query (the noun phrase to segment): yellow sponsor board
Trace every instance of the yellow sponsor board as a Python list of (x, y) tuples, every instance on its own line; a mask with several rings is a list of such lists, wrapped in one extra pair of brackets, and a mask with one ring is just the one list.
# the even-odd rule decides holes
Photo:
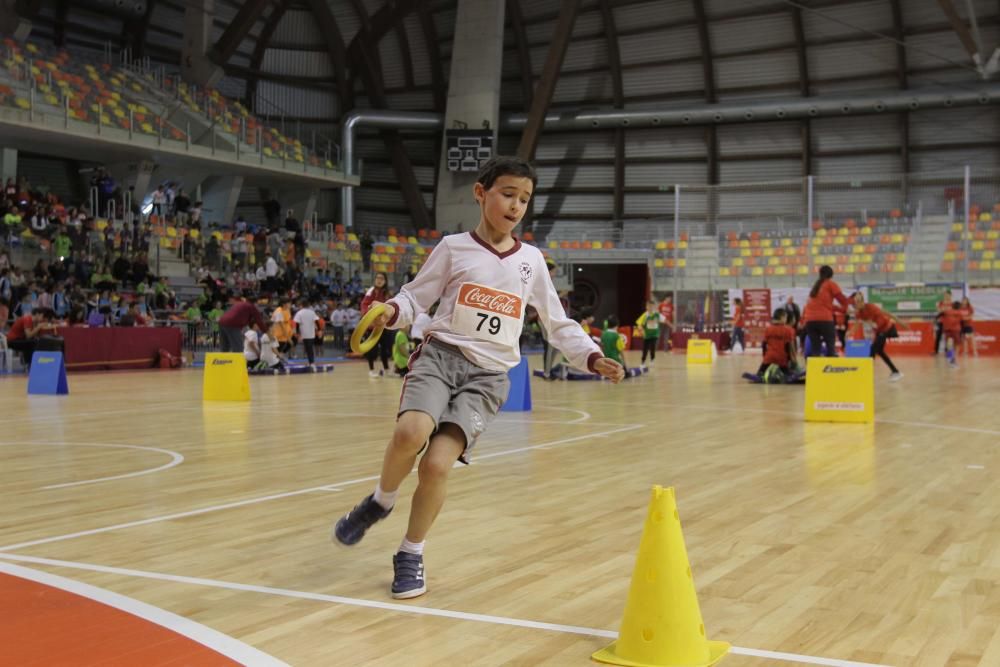
[(203, 384), (203, 400), (208, 401), (250, 401), (250, 389), (246, 361), (241, 353), (207, 353), (205, 361)]
[(869, 358), (848, 358), (810, 357), (807, 362), (805, 401), (805, 421), (871, 423), (874, 419), (873, 359)]
[(711, 364), (715, 360), (717, 353), (713, 340), (690, 338), (687, 343), (687, 364)]

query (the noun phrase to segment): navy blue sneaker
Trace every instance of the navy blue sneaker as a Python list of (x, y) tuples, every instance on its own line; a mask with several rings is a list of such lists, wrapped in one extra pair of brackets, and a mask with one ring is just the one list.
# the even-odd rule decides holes
[(369, 528), (377, 522), (385, 518), (391, 513), (392, 509), (385, 509), (374, 500), (373, 495), (369, 495), (337, 522), (334, 531), (334, 537), (341, 544), (345, 546), (351, 546), (360, 542)]
[(391, 589), (392, 597), (396, 599), (406, 599), (420, 596), (426, 592), (426, 586), (424, 574), (423, 556), (400, 551), (393, 556), (394, 578)]

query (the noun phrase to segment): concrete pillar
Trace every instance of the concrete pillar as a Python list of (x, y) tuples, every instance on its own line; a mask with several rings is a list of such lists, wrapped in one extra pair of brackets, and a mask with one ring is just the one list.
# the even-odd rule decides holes
[(0, 151), (0, 179), (4, 184), (10, 178), (17, 180), (17, 170), (18, 150), (10, 148), (2, 148)]
[[(457, 121), (464, 124), (470, 129), (481, 129), (486, 120), (493, 132), (494, 152), (497, 144), (504, 30), (505, 0), (464, 0), (458, 3), (444, 128), (455, 128)], [(435, 212), (436, 228), (443, 231), (472, 230), (479, 223), (480, 210), (472, 194), (475, 177), (473, 172), (451, 172), (447, 170), (446, 147), (442, 141), (442, 153), (439, 169)]]
[(221, 226), (227, 226), (232, 222), (243, 184), (243, 176), (213, 176), (204, 180), (199, 186), (195, 192), (200, 191), (203, 208), (203, 229), (210, 223), (217, 223)]
[(185, 4), (184, 21), (184, 37), (181, 56), (181, 71), (184, 81), (204, 87), (214, 87), (223, 76), (223, 69), (211, 62), (207, 55), (212, 37), (212, 17), (214, 13), (214, 0), (191, 0)]

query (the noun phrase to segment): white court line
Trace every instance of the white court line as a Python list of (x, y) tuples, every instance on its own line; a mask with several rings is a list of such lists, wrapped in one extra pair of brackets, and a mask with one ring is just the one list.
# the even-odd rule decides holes
[(241, 664), (265, 667), (289, 667), (287, 664), (243, 642), (187, 618), (129, 597), (84, 583), (49, 573), (6, 563), (0, 562), (0, 572), (22, 579), (29, 580), (81, 596), (120, 610), (181, 635)]
[(28, 447), (45, 446), (93, 447), (106, 448), (131, 449), (161, 453), (171, 457), (171, 461), (158, 467), (130, 473), (87, 480), (45, 486), (39, 488), (46, 490), (72, 487), (128, 478), (151, 474), (177, 466), (185, 460), (184, 456), (174, 451), (159, 448), (142, 446), (104, 443), (78, 443), (58, 441), (54, 442), (18, 442), (0, 443), (0, 446), (24, 446)]
[[(618, 633), (614, 631), (513, 618), (508, 617), (370, 600), (272, 587), (161, 573), (36, 557), (0, 553), (0, 559), (81, 570), (232, 590), (376, 609), (401, 613), (445, 618), (603, 638), (608, 639), (617, 639)], [(835, 667), (885, 667), (877, 664), (737, 647), (732, 647), (731, 653), (784, 661)]]
[[(690, 409), (710, 411), (737, 412), (786, 415), (802, 417), (802, 411), (785, 411), (750, 408), (736, 408), (720, 406), (650, 402), (629, 402), (630, 406), (659, 407), (668, 407), (680, 409)], [(1000, 435), (1000, 430), (993, 430), (924, 422), (915, 422), (875, 418), (875, 423), (896, 425), (920, 428), (927, 428), (992, 435)]]
[[(299, 490), (253, 498), (182, 512), (56, 536), (9, 545), (0, 546), (0, 551), (12, 551), (24, 548), (122, 529), (204, 514), (216, 511), (233, 508), (325, 490), (379, 479), (379, 474), (347, 481), (330, 483)], [(551, 446), (569, 443), (619, 432), (623, 430), (632, 430), (646, 426), (638, 424), (628, 427), (542, 443), (536, 445), (475, 456), (472, 461), (474, 466), (476, 461), (519, 453)]]

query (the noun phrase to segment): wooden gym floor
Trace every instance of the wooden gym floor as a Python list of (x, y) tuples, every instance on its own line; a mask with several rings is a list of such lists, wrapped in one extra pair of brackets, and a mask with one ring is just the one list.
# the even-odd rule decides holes
[(731, 667), (783, 664), (1000, 665), (1000, 360), (982, 359), (950, 371), (939, 358), (900, 358), (905, 380), (890, 385), (884, 366), (876, 364), (877, 423), (872, 426), (802, 423), (802, 386), (752, 386), (737, 378), (760, 357), (724, 357), (712, 367), (686, 367), (683, 356), (662, 356), (651, 375), (621, 384), (533, 381), (534, 412), (501, 415), (478, 445), (473, 465), (453, 472), (449, 498), (426, 547), (429, 594), (398, 604), (388, 596), (392, 556), (404, 529), (415, 477), (408, 478), (395, 513), (352, 550), (335, 549), (330, 540), (332, 522), (372, 489), (398, 401), (399, 379), (370, 380), (363, 365), (351, 362), (326, 375), (252, 378), (253, 402), (202, 404), (200, 370), (71, 375), (69, 397), (27, 397), (24, 378), (0, 379), (0, 562), (106, 589), (201, 624), (292, 665), (587, 665), (590, 653), (608, 643), (620, 621), (652, 484), (674, 486), (707, 634), (737, 647), (722, 663)]

